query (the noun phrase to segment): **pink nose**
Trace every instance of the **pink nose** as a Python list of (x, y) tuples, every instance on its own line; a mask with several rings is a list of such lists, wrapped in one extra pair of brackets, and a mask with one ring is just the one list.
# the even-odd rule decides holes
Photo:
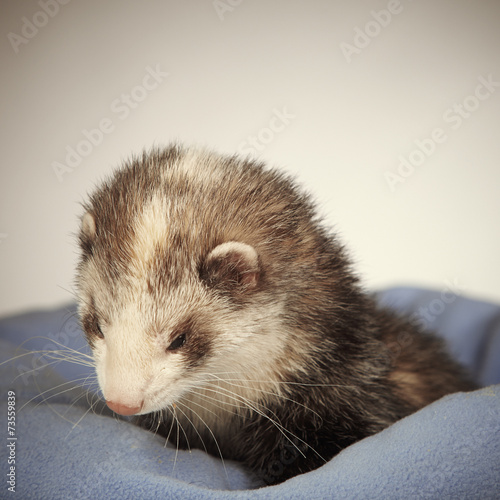
[(130, 406), (118, 403), (111, 401), (106, 401), (107, 406), (116, 413), (124, 416), (128, 416), (136, 414), (140, 412), (142, 408), (142, 404), (139, 406)]

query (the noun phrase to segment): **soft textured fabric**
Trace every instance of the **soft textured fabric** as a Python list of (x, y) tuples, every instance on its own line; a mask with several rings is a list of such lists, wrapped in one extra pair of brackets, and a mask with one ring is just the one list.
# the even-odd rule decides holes
[[(385, 498), (500, 498), (500, 384), (500, 353), (500, 307), (446, 293), (400, 288), (378, 294), (378, 300), (383, 304), (411, 315), (413, 321), (435, 330), (445, 338), (453, 355), (469, 368), (474, 377), (484, 388), (471, 393), (460, 393), (448, 396), (396, 423), (382, 432), (350, 446), (321, 468), (272, 487), (263, 487), (239, 464), (214, 458), (199, 450), (177, 451), (161, 438), (114, 417), (95, 395), (95, 380), (91, 367), (65, 362), (52, 364), (49, 357), (40, 353), (71, 348), (88, 352), (72, 307), (52, 311), (34, 312), (0, 320), (0, 347), (4, 363), (0, 365), (2, 392), (2, 415), (6, 418), (7, 391), (15, 391), (16, 411), (15, 442), (14, 456), (4, 443), (2, 447), (3, 481), (0, 498), (46, 499), (123, 498), (149, 499), (154, 498), (210, 499), (307, 498)], [(5, 480), (9, 457), (15, 459), (15, 495), (11, 495)]]

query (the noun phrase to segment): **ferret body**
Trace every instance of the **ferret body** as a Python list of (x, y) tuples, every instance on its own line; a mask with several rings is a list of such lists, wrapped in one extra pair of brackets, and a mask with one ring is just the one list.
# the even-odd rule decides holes
[[(358, 283), (342, 247), (322, 225), (310, 199), (285, 175), (255, 162), (172, 145), (131, 160), (92, 195), (85, 208), (80, 235), (81, 256), (77, 276), (81, 323), (93, 352), (100, 389), (109, 407), (121, 415), (137, 415), (141, 424), (167, 437), (179, 447), (198, 447), (222, 458), (240, 460), (270, 484), (319, 467), (345, 447), (380, 430), (446, 394), (474, 388), (457, 365), (444, 353), (440, 340), (419, 331), (407, 321), (377, 307)], [(395, 352), (390, 350), (404, 334), (406, 347)]]

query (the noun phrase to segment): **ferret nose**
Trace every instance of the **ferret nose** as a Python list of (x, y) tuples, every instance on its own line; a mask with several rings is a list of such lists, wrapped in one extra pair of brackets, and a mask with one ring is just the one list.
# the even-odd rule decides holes
[(142, 402), (140, 406), (129, 406), (124, 404), (118, 403), (111, 401), (106, 401), (107, 406), (113, 411), (118, 414), (125, 416), (130, 416), (136, 414), (140, 412), (142, 408)]

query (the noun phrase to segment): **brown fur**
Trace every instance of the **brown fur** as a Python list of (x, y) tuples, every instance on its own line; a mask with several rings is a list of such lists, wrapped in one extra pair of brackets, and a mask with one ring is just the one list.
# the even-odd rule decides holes
[[(311, 200), (287, 176), (255, 162), (171, 146), (130, 161), (91, 196), (86, 208), (90, 218), (80, 234), (82, 254), (78, 275), (82, 323), (87, 336), (98, 357), (103, 353), (115, 325), (121, 325), (122, 302), (133, 305), (145, 326), (143, 334), (145, 349), (154, 339), (166, 351), (162, 369), (168, 371), (172, 363), (181, 363), (184, 371), (176, 380), (192, 380), (218, 366), (217, 379), (191, 385), (175, 401), (167, 400), (162, 412), (141, 416), (142, 425), (176, 438), (177, 445), (201, 447), (216, 455), (241, 460), (271, 484), (320, 466), (344, 447), (387, 426), (448, 393), (474, 388), (457, 364), (445, 353), (441, 342), (388, 311), (381, 310), (361, 288), (344, 251), (334, 236), (321, 225)], [(153, 200), (163, 200), (152, 222), (166, 228), (160, 241), (156, 241), (152, 250), (140, 238), (144, 209)], [(139, 409), (148, 404), (148, 396), (135, 395), (130, 403), (125, 388), (119, 404), (109, 401), (110, 407)], [(216, 401), (201, 419), (200, 403)], [(153, 305), (146, 309), (140, 296)]]

